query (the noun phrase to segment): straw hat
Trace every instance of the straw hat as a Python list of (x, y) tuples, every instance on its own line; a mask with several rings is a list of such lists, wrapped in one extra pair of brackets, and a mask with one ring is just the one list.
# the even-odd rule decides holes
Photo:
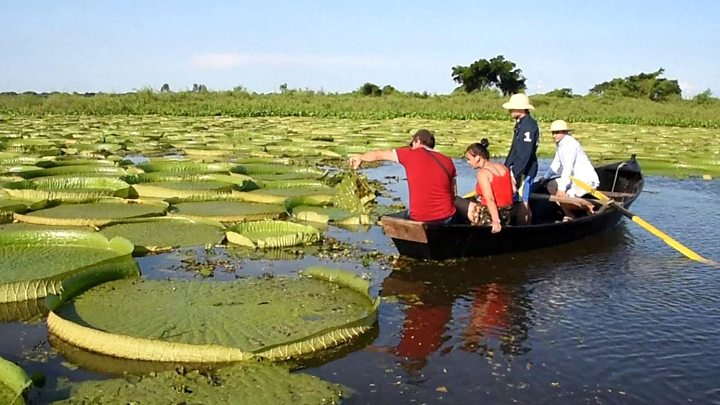
[(570, 132), (571, 130), (568, 126), (567, 122), (563, 120), (556, 120), (551, 123), (550, 130), (552, 132)]
[(533, 110), (534, 106), (530, 104), (530, 101), (527, 95), (522, 93), (514, 94), (510, 97), (510, 100), (502, 105), (503, 109), (516, 110)]

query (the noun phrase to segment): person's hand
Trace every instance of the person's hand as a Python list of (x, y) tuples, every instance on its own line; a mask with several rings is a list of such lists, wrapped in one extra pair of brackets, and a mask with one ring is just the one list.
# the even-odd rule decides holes
[(359, 156), (360, 155), (354, 155), (349, 158), (349, 163), (351, 167), (354, 170), (356, 170), (361, 167), (362, 161)]
[(558, 190), (556, 194), (556, 196), (563, 198), (566, 198), (567, 196), (567, 192), (564, 190)]
[(501, 223), (498, 221), (493, 221), (491, 225), (491, 233), (497, 233), (501, 231), (502, 227)]

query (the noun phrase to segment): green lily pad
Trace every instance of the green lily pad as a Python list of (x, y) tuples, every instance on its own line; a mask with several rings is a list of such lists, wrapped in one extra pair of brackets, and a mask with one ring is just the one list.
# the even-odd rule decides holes
[(292, 216), (298, 220), (302, 221), (319, 223), (323, 224), (330, 223), (338, 225), (355, 225), (370, 224), (371, 220), (369, 216), (365, 214), (356, 214), (343, 208), (335, 207), (326, 207), (316, 206), (300, 205), (292, 208), (291, 212)]
[[(52, 311), (48, 316), (48, 329), (53, 335), (80, 348), (117, 357), (153, 361), (208, 363), (240, 361), (262, 358), (278, 361), (309, 356), (315, 352), (347, 342), (368, 331), (375, 322), (378, 302), (368, 296), (368, 281), (341, 270), (318, 268), (305, 269), (302, 277), (294, 279), (282, 277), (238, 280), (231, 282), (168, 280), (120, 280), (99, 285), (67, 302), (74, 295), (66, 294), (47, 300)], [(82, 280), (72, 281), (66, 291), (82, 290)]]
[(166, 371), (132, 379), (122, 378), (100, 381), (88, 381), (73, 385), (70, 389), (70, 398), (56, 403), (61, 404), (149, 404), (153, 403), (198, 404), (242, 403), (255, 404), (334, 404), (339, 402), (348, 389), (342, 386), (324, 381), (314, 376), (298, 373), (290, 373), (286, 368), (271, 364), (240, 364), (213, 371)]
[(167, 210), (168, 204), (164, 202), (139, 200), (118, 200), (105, 200), (91, 203), (73, 204), (63, 204), (58, 206), (29, 213), (25, 215), (16, 214), (15, 218), (20, 221), (28, 223), (47, 225), (90, 226), (101, 226), (117, 221), (137, 218), (163, 216)]
[(278, 204), (268, 204), (237, 201), (208, 201), (206, 202), (185, 202), (172, 205), (175, 209), (169, 215), (179, 215), (192, 218), (205, 218), (223, 222), (236, 222), (249, 220), (272, 219), (278, 219), (284, 217), (286, 214), (284, 207)]
[(110, 166), (99, 164), (90, 164), (86, 165), (66, 165), (47, 168), (41, 168), (34, 170), (24, 170), (17, 173), (17, 175), (27, 179), (31, 178), (52, 176), (59, 175), (80, 175), (97, 177), (95, 176), (110, 176), (117, 177), (125, 175), (126, 171), (120, 167)]
[(246, 174), (244, 167), (239, 165), (228, 163), (204, 163), (181, 160), (173, 160), (159, 161), (160, 160), (138, 165), (137, 166), (146, 172), (171, 172), (194, 173), (233, 173)]
[(262, 195), (266, 195), (286, 197), (309, 196), (317, 195), (332, 196), (336, 194), (336, 190), (331, 187), (323, 185), (318, 186), (301, 186), (293, 187), (271, 188), (263, 188), (256, 190), (250, 192), (252, 193)]
[(228, 241), (235, 244), (249, 247), (268, 248), (275, 248), (314, 243), (321, 240), (321, 232), (312, 226), (289, 222), (268, 220), (269, 221), (261, 221), (240, 223), (228, 228), (227, 235)]
[(83, 273), (100, 272), (107, 270), (117, 271), (123, 274), (138, 272), (137, 265), (130, 255), (133, 249), (132, 243), (122, 238), (114, 238), (110, 240), (97, 233), (79, 231), (60, 230), (56, 231), (4, 231), (0, 233), (0, 303), (30, 300), (43, 297), (50, 293), (56, 293), (60, 291), (62, 281), (72, 276)]
[(180, 181), (176, 182), (159, 182), (135, 184), (133, 187), (139, 197), (146, 198), (159, 198), (176, 201), (186, 199), (198, 199), (211, 200), (215, 198), (219, 198), (223, 195), (230, 195), (234, 187), (232, 184), (214, 181)]
[(6, 193), (15, 198), (38, 200), (42, 199), (49, 200), (56, 200), (64, 202), (83, 202), (96, 200), (112, 196), (124, 198), (128, 197), (130, 185), (119, 179), (108, 177), (88, 177), (77, 175), (73, 177), (55, 176), (38, 178), (7, 184), (4, 188)]
[(301, 178), (296, 179), (280, 179), (258, 180), (258, 185), (262, 188), (270, 189), (281, 188), (293, 188), (297, 187), (304, 188), (323, 188), (326, 186), (322, 180), (315, 179)]
[(242, 164), (245, 170), (245, 174), (253, 175), (258, 174), (277, 174), (300, 173), (306, 174), (305, 177), (310, 177), (307, 175), (324, 176), (327, 171), (314, 167), (309, 167), (274, 164), (259, 164)]
[(21, 405), (25, 403), (23, 396), (24, 391), (28, 389), (32, 383), (24, 370), (13, 363), (0, 357), (0, 403), (10, 405)]
[(224, 237), (224, 226), (218, 222), (207, 220), (195, 220), (179, 217), (160, 217), (126, 223), (120, 223), (103, 227), (99, 232), (109, 238), (120, 236), (129, 240), (135, 245), (135, 254), (142, 254), (152, 252), (165, 251), (176, 247), (199, 246), (220, 243)]
[(245, 175), (233, 173), (229, 174), (219, 174), (215, 173), (205, 174), (200, 174), (177, 172), (152, 172), (148, 173), (141, 173), (125, 176), (124, 180), (132, 184), (145, 183), (168, 182), (193, 182), (208, 181), (225, 183), (235, 185), (238, 190), (251, 190), (258, 187), (255, 183), (253, 178)]
[[(0, 196), (0, 213), (5, 212), (9, 212), (22, 213), (27, 212), (30, 208), (31, 204), (21, 199), (9, 198)], [(37, 209), (42, 208), (43, 204), (34, 205)], [(44, 203), (47, 201), (40, 200)]]

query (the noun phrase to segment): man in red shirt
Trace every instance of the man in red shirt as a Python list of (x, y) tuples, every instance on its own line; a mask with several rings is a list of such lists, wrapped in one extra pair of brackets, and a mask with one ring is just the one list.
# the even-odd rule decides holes
[(408, 184), (410, 205), (409, 218), (416, 221), (427, 222), (452, 223), (456, 212), (454, 201), (456, 193), (456, 168), (450, 158), (434, 150), (435, 142), (435, 137), (429, 130), (421, 129), (415, 133), (408, 147), (403, 147), (391, 150), (376, 150), (350, 157), (349, 162), (353, 169), (358, 169), (363, 162), (371, 162), (380, 160), (400, 163), (405, 168)]

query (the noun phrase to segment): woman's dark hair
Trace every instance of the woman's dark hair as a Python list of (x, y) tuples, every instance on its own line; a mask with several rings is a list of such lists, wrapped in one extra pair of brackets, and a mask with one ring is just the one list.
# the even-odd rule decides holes
[(490, 155), (488, 150), (489, 142), (487, 138), (483, 138), (479, 143), (474, 143), (468, 146), (465, 152), (470, 154), (474, 156), (480, 156), (489, 161)]

